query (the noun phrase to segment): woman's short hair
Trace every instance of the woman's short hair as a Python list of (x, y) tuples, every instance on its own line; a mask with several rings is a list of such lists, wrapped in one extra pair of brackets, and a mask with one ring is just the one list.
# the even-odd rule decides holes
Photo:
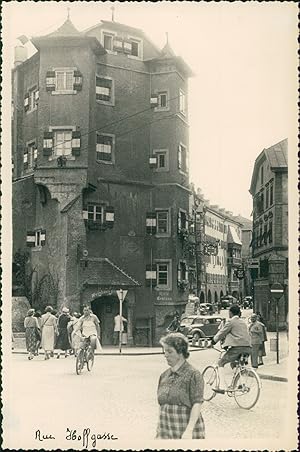
[(188, 339), (181, 333), (169, 333), (169, 334), (161, 338), (160, 342), (161, 346), (166, 345), (174, 348), (178, 354), (182, 354), (184, 358), (188, 358), (190, 354), (189, 355), (188, 346)]
[(48, 312), (52, 313), (53, 311), (53, 310), (52, 306), (48, 305), (50, 306), (46, 306), (45, 311), (46, 312)]
[(28, 310), (27, 315), (28, 317), (33, 316), (33, 315), (35, 312), (35, 310), (31, 308), (31, 309)]

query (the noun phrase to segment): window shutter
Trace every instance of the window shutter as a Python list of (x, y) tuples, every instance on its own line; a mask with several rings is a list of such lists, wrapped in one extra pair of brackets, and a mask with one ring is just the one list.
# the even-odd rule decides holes
[(105, 210), (105, 219), (106, 225), (108, 228), (112, 228), (114, 224), (114, 207), (110, 206), (107, 206)]
[(146, 286), (156, 286), (157, 278), (157, 269), (155, 264), (151, 265), (146, 265)]
[(177, 269), (177, 279), (179, 283), (181, 280), (181, 266), (179, 262)]
[(46, 230), (41, 230), (40, 235), (41, 246), (45, 246), (46, 240)]
[(87, 206), (83, 208), (82, 213), (82, 217), (84, 220), (88, 220), (88, 213)]
[(181, 219), (181, 214), (179, 210), (178, 213), (178, 233), (180, 233), (182, 228)]
[(79, 131), (73, 131), (72, 134), (72, 155), (74, 156), (78, 156), (80, 155), (81, 145), (81, 132)]
[(157, 156), (150, 156), (149, 159), (149, 164), (150, 168), (157, 168)]
[(154, 108), (158, 107), (158, 95), (154, 94), (152, 94), (150, 100), (150, 104), (152, 108)]
[(156, 212), (150, 212), (146, 213), (146, 233), (152, 235), (156, 234)]
[(55, 81), (56, 76), (55, 71), (48, 71), (46, 74), (46, 91), (50, 92), (55, 91), (56, 88)]
[(132, 45), (131, 41), (124, 40), (123, 46), (124, 50), (124, 53), (127, 54), (131, 54), (132, 52)]
[(44, 132), (43, 145), (43, 155), (48, 156), (52, 154), (53, 150), (53, 132)]
[(35, 101), (36, 103), (39, 99), (39, 90), (36, 90), (34, 95), (35, 99)]
[(26, 148), (24, 149), (23, 160), (23, 168), (24, 170), (28, 169), (28, 148)]
[(113, 50), (115, 51), (122, 52), (123, 50), (123, 41), (121, 37), (116, 37), (118, 36), (114, 37), (113, 44)]
[(29, 231), (27, 232), (26, 241), (26, 245), (29, 247), (34, 247), (35, 245), (36, 236), (35, 231)]
[(73, 89), (77, 91), (81, 91), (82, 89), (82, 73), (81, 75), (80, 71), (74, 71), (74, 80)]
[(181, 169), (182, 167), (182, 152), (180, 144), (178, 147), (178, 168)]
[(111, 97), (112, 81), (108, 79), (102, 78), (100, 76), (96, 76), (96, 100), (111, 101)]
[(38, 152), (37, 148), (34, 148), (33, 151), (33, 158), (35, 162), (37, 160)]
[(26, 113), (29, 109), (29, 93), (26, 93), (24, 97), (24, 109)]

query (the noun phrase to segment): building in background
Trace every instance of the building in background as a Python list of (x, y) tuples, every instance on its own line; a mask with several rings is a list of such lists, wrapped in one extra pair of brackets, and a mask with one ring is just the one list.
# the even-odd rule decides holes
[(252, 296), (252, 284), (251, 275), (250, 271), (248, 267), (249, 263), (249, 259), (251, 259), (252, 255), (252, 250), (250, 245), (252, 238), (252, 221), (240, 215), (239, 215), (234, 218), (242, 225), (241, 230), (241, 240), (242, 244), (241, 253), (242, 263), (242, 267), (244, 271), (244, 277), (240, 283), (241, 287), (242, 297), (248, 296)]
[(130, 344), (150, 344), (157, 342), (175, 312), (183, 312), (188, 296), (188, 258), (184, 251), (184, 244), (189, 226), (189, 185), (188, 78), (193, 74), (182, 58), (175, 55), (168, 42), (162, 50), (158, 49), (142, 31), (113, 21), (104, 21), (83, 32), (78, 32), (69, 18), (55, 32), (31, 39), (38, 52), (26, 59), (25, 47), (19, 46), (16, 52), (16, 65), (12, 72), (13, 107), (12, 128), (13, 188), (13, 250), (15, 294), (25, 295), (33, 306), (41, 309), (48, 303), (59, 309), (65, 304), (73, 311), (81, 310), (84, 304), (89, 304), (101, 320), (102, 344), (112, 344), (113, 320), (119, 308), (116, 289), (128, 290), (123, 307), (123, 314), (128, 320), (127, 337)]
[(287, 158), (288, 150), (288, 141), (286, 139), (262, 151), (255, 161), (250, 188), (250, 192), (253, 198), (253, 235), (251, 244), (252, 250), (252, 257), (258, 261), (258, 271), (253, 271), (254, 281), (254, 298), (256, 311), (261, 312), (270, 330), (275, 329), (275, 302), (271, 299), (270, 286), (274, 283), (281, 283), (284, 288), (284, 294), (279, 302), (279, 326), (284, 328), (288, 309), (288, 162)]

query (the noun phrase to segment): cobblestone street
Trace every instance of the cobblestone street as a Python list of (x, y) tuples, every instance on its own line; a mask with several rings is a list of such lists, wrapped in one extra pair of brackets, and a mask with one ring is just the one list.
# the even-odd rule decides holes
[[(129, 444), (133, 439), (143, 441), (144, 447), (156, 447), (154, 439), (157, 417), (156, 387), (159, 375), (166, 367), (163, 355), (135, 356), (97, 356), (91, 374), (85, 370), (79, 377), (75, 371), (75, 361), (73, 357), (44, 361), (43, 355), (29, 362), (26, 355), (13, 355), (10, 372), (9, 410), (5, 409), (6, 431), (11, 430), (11, 438), (6, 437), (4, 446), (12, 448), (40, 447), (51, 449), (56, 447), (80, 449), (84, 448), (80, 436), (85, 428), (90, 428), (89, 442), (85, 444), (86, 448), (118, 447), (119, 441), (102, 441), (92, 444), (92, 434), (111, 433), (121, 441)], [(239, 409), (234, 401), (225, 396), (218, 396), (211, 402), (203, 404), (203, 415), (206, 427), (206, 439), (221, 448), (237, 440), (246, 442), (251, 439), (252, 447), (260, 448), (272, 442), (277, 449), (287, 450), (283, 439), (286, 419), (288, 384), (263, 380), (260, 400), (253, 410), (247, 411)], [(191, 364), (202, 370), (205, 365), (215, 361), (217, 354), (212, 350), (192, 352), (190, 359)], [(36, 429), (45, 435), (52, 434), (56, 439), (40, 441), (35, 438)], [(70, 440), (66, 439), (66, 428), (77, 431)]]

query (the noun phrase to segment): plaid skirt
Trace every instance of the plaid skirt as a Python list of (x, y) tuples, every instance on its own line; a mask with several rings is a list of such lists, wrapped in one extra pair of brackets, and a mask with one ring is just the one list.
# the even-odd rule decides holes
[[(160, 406), (159, 419), (157, 430), (156, 439), (180, 439), (186, 428), (189, 421), (191, 409), (185, 406), (181, 405), (170, 405), (166, 404)], [(203, 419), (201, 413), (194, 427), (193, 432), (192, 439), (205, 439), (205, 428)]]

